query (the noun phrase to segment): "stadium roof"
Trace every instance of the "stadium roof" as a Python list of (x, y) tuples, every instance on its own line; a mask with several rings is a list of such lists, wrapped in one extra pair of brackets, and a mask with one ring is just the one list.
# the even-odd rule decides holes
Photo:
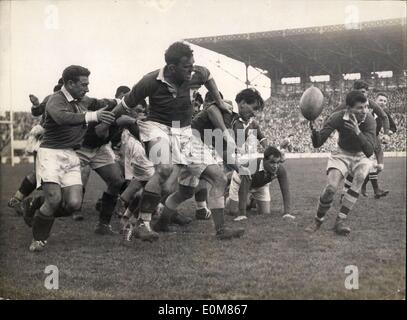
[(245, 63), (268, 71), (268, 76), (273, 79), (278, 79), (285, 77), (305, 76), (326, 74), (335, 75), (360, 72), (368, 75), (373, 71), (384, 71), (390, 70), (400, 72), (406, 69), (406, 18), (394, 19), (366, 22), (355, 25), (335, 25), (281, 30), (262, 32), (184, 39), (190, 43), (214, 51)]

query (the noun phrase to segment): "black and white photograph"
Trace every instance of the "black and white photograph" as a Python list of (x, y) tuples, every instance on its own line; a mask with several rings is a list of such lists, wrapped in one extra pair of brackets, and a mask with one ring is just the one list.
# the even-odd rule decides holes
[(0, 300), (140, 300), (159, 301), (149, 311), (157, 319), (236, 316), (244, 318), (255, 311), (250, 301), (289, 300), (405, 300), (406, 272), (406, 191), (407, 5), (406, 1), (158, 0), (0, 0)]

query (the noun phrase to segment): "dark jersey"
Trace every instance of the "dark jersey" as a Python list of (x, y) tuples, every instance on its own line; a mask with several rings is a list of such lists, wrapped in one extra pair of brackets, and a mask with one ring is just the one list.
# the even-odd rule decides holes
[(147, 116), (147, 120), (158, 122), (167, 126), (172, 126), (174, 122), (178, 122), (181, 127), (190, 126), (194, 109), (193, 108), (192, 101), (195, 93), (200, 87), (208, 82), (212, 78), (208, 69), (200, 66), (194, 66), (194, 71), (191, 80), (185, 81), (178, 87), (166, 81), (164, 77), (164, 72), (165, 68), (151, 72), (142, 78), (123, 99), (125, 107), (131, 108), (136, 106), (139, 102), (149, 96), (149, 112)]

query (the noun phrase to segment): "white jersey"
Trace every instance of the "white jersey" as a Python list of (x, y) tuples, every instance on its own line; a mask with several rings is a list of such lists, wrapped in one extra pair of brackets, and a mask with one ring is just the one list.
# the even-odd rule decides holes
[(154, 173), (154, 165), (148, 158), (144, 147), (142, 143), (138, 140), (126, 129), (124, 129), (121, 138), (121, 153), (124, 158), (124, 169), (125, 179), (128, 180), (136, 179), (140, 181), (148, 181)]

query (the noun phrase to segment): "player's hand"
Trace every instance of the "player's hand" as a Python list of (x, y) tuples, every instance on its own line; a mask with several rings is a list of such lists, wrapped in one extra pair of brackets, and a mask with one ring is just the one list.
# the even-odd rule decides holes
[(105, 123), (101, 123), (95, 126), (95, 132), (98, 137), (102, 139), (104, 139), (108, 137), (109, 133), (109, 125)]
[(30, 100), (33, 105), (37, 107), (37, 105), (38, 107), (40, 103), (38, 98), (35, 95), (31, 94), (30, 93), (29, 98)]
[(103, 108), (98, 110), (96, 114), (97, 114), (97, 116), (98, 122), (102, 122), (108, 125), (112, 124), (115, 120), (115, 115), (114, 113), (110, 111), (106, 111), (106, 109), (109, 107), (107, 106)]
[(126, 115), (123, 115), (116, 119), (116, 124), (121, 127), (125, 127), (127, 126), (135, 123), (136, 119), (130, 116)]
[(359, 128), (359, 126), (356, 118), (354, 114), (353, 113), (350, 117), (349, 121), (345, 121), (344, 125), (345, 127), (346, 128), (352, 131), (357, 135), (361, 132)]
[(385, 133), (382, 137), (382, 139), (381, 139), (383, 144), (389, 144), (390, 142), (390, 136), (386, 134)]
[(220, 105), (217, 107), (221, 110), (226, 112), (230, 114), (232, 114), (233, 110), (233, 105), (226, 102), (222, 100), (221, 99)]
[(377, 164), (376, 167), (376, 169), (378, 173), (382, 171), (383, 171), (384, 167), (384, 164)]

